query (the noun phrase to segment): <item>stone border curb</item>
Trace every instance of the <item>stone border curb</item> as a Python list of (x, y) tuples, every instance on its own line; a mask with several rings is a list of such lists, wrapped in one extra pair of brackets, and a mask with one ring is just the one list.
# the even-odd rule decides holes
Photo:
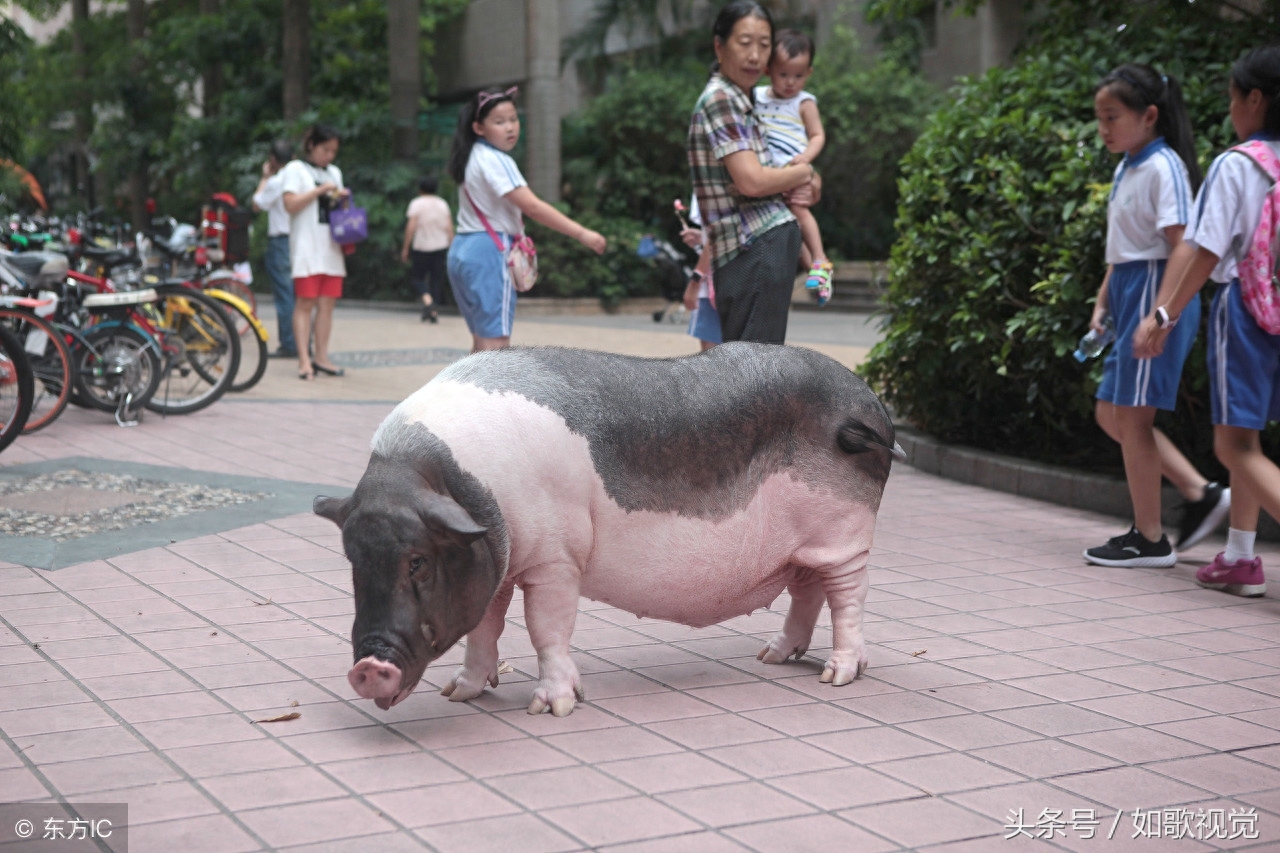
[[(910, 427), (895, 424), (896, 438), (907, 455), (907, 463), (918, 470), (952, 480), (1040, 500), (1055, 504), (1114, 516), (1127, 523), (1133, 517), (1127, 484), (1123, 478), (1076, 471), (1068, 468), (1009, 457), (960, 445), (945, 444)], [(1166, 528), (1176, 529), (1182, 498), (1172, 486), (1165, 484), (1162, 491), (1162, 521)], [(1263, 512), (1259, 527), (1259, 538), (1271, 541), (1280, 541), (1280, 526)]]

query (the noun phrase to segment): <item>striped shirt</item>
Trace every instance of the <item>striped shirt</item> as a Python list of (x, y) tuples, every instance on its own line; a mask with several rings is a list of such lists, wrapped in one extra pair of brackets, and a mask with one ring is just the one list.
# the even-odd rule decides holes
[(1109, 201), (1106, 261), (1112, 265), (1135, 261), (1168, 259), (1171, 251), (1163, 231), (1167, 227), (1187, 224), (1191, 214), (1192, 196), (1188, 171), (1180, 156), (1166, 143), (1162, 136), (1147, 145), (1135, 155), (1126, 155), (1116, 169)]
[(728, 155), (741, 151), (753, 151), (763, 167), (772, 162), (762, 133), (754, 114), (753, 104), (747, 94), (720, 74), (714, 74), (708, 82), (693, 111), (688, 138), (688, 156), (693, 186), (698, 199), (704, 226), (710, 240), (713, 268), (722, 267), (751, 245), (753, 240), (767, 231), (794, 219), (780, 194), (756, 198), (747, 197), (737, 190), (723, 161)]
[(786, 166), (793, 159), (804, 152), (808, 146), (808, 132), (800, 111), (801, 104), (810, 100), (816, 104), (816, 97), (805, 90), (790, 99), (777, 98), (773, 93), (771, 86), (760, 86), (755, 89), (755, 113), (764, 132), (767, 147), (772, 157), (772, 164), (776, 167)]

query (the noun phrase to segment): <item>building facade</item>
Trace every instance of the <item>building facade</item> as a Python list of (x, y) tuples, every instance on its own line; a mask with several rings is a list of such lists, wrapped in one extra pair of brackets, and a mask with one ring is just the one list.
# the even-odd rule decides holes
[[(597, 0), (473, 0), (463, 15), (441, 32), (436, 51), (435, 68), (440, 87), (437, 98), (444, 102), (461, 100), (480, 89), (492, 86), (520, 85), (525, 118), (526, 168), (532, 189), (544, 198), (558, 200), (560, 183), (560, 119), (581, 107), (590, 96), (575, 61), (562, 61), (562, 44), (591, 18)], [(1009, 59), (1024, 30), (1023, 0), (988, 0), (972, 17), (956, 12), (937, 0), (932, 14), (925, 19), (926, 45), (921, 59), (925, 76), (943, 86), (959, 76), (980, 73)], [(876, 30), (864, 21), (865, 0), (788, 0), (786, 10), (790, 16), (812, 19), (818, 43), (839, 22), (854, 27), (867, 50), (874, 50)], [(606, 40), (605, 53), (620, 52), (655, 41), (653, 33), (621, 32), (621, 25)], [(720, 2), (698, 0), (689, 19), (701, 22), (713, 15)]]

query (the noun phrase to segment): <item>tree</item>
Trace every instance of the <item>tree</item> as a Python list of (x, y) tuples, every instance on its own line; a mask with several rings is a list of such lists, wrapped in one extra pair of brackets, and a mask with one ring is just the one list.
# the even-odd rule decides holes
[(389, 69), (390, 109), (392, 125), (391, 154), (394, 159), (409, 163), (416, 163), (418, 151), (418, 131), (417, 124), (422, 90), (420, 17), (421, 13), (420, 0), (387, 0), (387, 38)]
[[(205, 57), (202, 75), (203, 90), (201, 102), (202, 114), (208, 118), (217, 114), (224, 87), (224, 79), (222, 59), (216, 55)], [(199, 11), (201, 16), (214, 20), (220, 19), (222, 10), (222, 0), (199, 0)]]
[(311, 55), (310, 48), (310, 0), (282, 0), (281, 28), (282, 32), (283, 106), (283, 116), (286, 121), (295, 121), (308, 109), (310, 102)]
[[(143, 124), (147, 117), (146, 83), (145, 78), (147, 67), (144, 50), (147, 11), (146, 0), (128, 0), (126, 19), (126, 35), (131, 54), (129, 65), (129, 73), (132, 79), (126, 82), (126, 114), (135, 125)], [(134, 162), (129, 174), (131, 224), (135, 231), (149, 230), (149, 216), (146, 203), (149, 196), (149, 159), (146, 147), (141, 147), (134, 152)]]

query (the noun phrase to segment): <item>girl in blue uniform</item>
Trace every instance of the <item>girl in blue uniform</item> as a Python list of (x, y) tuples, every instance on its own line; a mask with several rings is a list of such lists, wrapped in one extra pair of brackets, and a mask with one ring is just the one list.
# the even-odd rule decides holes
[(1110, 319), (1118, 336), (1105, 362), (1103, 379), (1097, 393), (1096, 418), (1100, 426), (1121, 445), (1134, 514), (1131, 530), (1083, 553), (1086, 561), (1103, 566), (1170, 567), (1178, 557), (1161, 526), (1161, 476), (1167, 477), (1187, 500), (1178, 547), (1188, 547), (1213, 530), (1225, 518), (1230, 502), (1229, 492), (1205, 479), (1154, 424), (1156, 411), (1174, 409), (1183, 364), (1195, 338), (1199, 314), (1198, 298), (1188, 304), (1189, 315), (1159, 358), (1136, 358), (1131, 346), (1133, 331), (1151, 311), (1170, 252), (1181, 242), (1199, 175), (1188, 117), (1177, 80), (1144, 65), (1124, 64), (1105, 76), (1095, 90), (1095, 108), (1101, 137), (1109, 152), (1125, 154), (1116, 170), (1109, 202), (1106, 256), (1108, 270), (1098, 294), (1091, 326), (1098, 330)]
[[(1258, 434), (1271, 421), (1280, 420), (1280, 336), (1263, 331), (1243, 303), (1237, 271), (1260, 222), (1263, 203), (1273, 183), (1248, 155), (1230, 150), (1215, 159), (1193, 208), (1184, 243), (1175, 251), (1154, 309), (1136, 331), (1133, 343), (1137, 355), (1155, 354), (1168, 350), (1183, 326), (1195, 321), (1185, 313), (1208, 279), (1219, 284), (1211, 307), (1208, 342), (1212, 416), (1216, 456), (1230, 472), (1233, 491), (1227, 549), (1196, 573), (1200, 585), (1239, 595), (1257, 596), (1266, 593), (1261, 561), (1253, 552), (1260, 506), (1280, 518), (1280, 468), (1262, 453)], [(1280, 158), (1280, 47), (1273, 46), (1252, 51), (1234, 64), (1229, 78), (1230, 118), (1239, 140), (1259, 140)]]

